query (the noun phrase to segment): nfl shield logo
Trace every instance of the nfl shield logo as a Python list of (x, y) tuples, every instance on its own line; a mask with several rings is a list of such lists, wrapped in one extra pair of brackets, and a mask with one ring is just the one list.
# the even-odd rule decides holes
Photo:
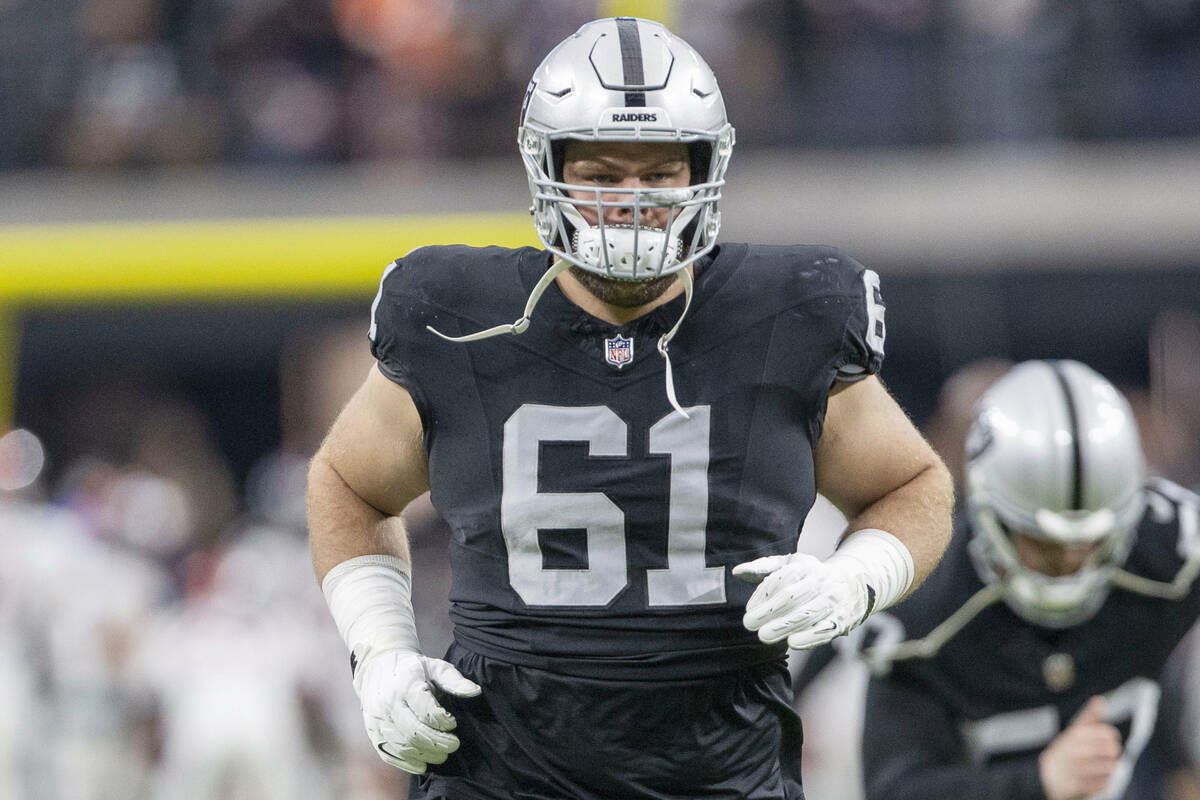
[(615, 337), (605, 339), (605, 360), (610, 364), (620, 369), (632, 361), (633, 355), (633, 338), (625, 338), (619, 334)]

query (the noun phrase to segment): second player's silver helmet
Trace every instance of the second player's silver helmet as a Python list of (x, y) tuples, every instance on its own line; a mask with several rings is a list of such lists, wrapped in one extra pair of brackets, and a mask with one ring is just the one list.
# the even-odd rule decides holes
[[(636, 280), (674, 273), (713, 249), (720, 225), (719, 201), (734, 137), (714, 74), (697, 52), (659, 23), (642, 19), (619, 17), (589, 22), (550, 52), (532, 76), (521, 113), (518, 141), (533, 199), (532, 211), (538, 236), (547, 249), (578, 267), (607, 277)], [(688, 146), (693, 183), (686, 188), (633, 190), (567, 185), (562, 180), (563, 151), (569, 140), (679, 142)], [(666, 230), (639, 225), (639, 209), (669, 206), (673, 211)], [(603, 209), (615, 204), (634, 207), (633, 224), (605, 225)], [(597, 209), (598, 226), (590, 226), (578, 210), (587, 204)], [(585, 199), (570, 199), (568, 191), (582, 192)]]
[[(1145, 465), (1136, 423), (1127, 401), (1110, 382), (1082, 363), (1071, 361), (1030, 361), (1019, 364), (989, 388), (975, 408), (966, 444), (966, 494), (973, 527), (971, 554), (984, 580), (1000, 586), (1005, 600), (1019, 615), (1040, 626), (1061, 628), (1078, 624), (1092, 617), (1106, 599), (1113, 575), (1126, 559), (1145, 506)], [(1079, 544), (1096, 546), (1083, 567), (1068, 576), (1051, 577), (1024, 566), (1018, 558), (1012, 536), (1017, 533), (1062, 545)]]

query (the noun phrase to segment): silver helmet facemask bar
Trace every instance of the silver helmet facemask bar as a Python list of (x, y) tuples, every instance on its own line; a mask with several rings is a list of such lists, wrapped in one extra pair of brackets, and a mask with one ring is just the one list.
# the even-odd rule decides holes
[[(521, 129), (519, 138), (533, 201), (531, 209), (539, 239), (548, 251), (580, 268), (605, 277), (624, 280), (646, 280), (677, 272), (713, 250), (721, 223), (719, 207), (726, 168), (734, 141), (733, 127), (727, 125), (718, 133), (672, 128), (592, 128), (545, 132), (526, 126)], [(560, 180), (562, 151), (569, 140), (588, 141), (685, 143), (693, 171), (701, 166), (708, 174), (694, 175), (689, 186), (667, 188), (651, 187), (627, 188), (569, 184)], [(666, 228), (648, 227), (641, 222), (642, 211), (651, 208), (668, 208)], [(631, 208), (634, 221), (628, 225), (614, 225), (605, 221), (605, 211), (614, 208)], [(588, 223), (579, 209), (590, 208), (598, 218), (595, 227)], [(693, 149), (702, 146), (706, 149), (706, 159), (693, 158)]]

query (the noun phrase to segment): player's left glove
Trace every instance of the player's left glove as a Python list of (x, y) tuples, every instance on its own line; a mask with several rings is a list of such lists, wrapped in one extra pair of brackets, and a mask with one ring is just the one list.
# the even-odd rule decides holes
[(737, 577), (760, 584), (749, 600), (743, 622), (746, 628), (757, 633), (764, 643), (773, 643), (786, 639), (791, 649), (807, 649), (824, 644), (854, 628), (873, 612), (891, 605), (900, 599), (912, 584), (914, 569), (911, 555), (905, 546), (891, 534), (875, 529), (863, 529), (848, 535), (836, 552), (824, 561), (803, 553), (763, 557), (735, 566), (732, 571)]
[(442, 764), (459, 746), (455, 717), (440, 704), (434, 691), (463, 698), (479, 695), (481, 687), (464, 677), (454, 666), (443, 660), (421, 655), (411, 601), (411, 572), (408, 564), (394, 556), (379, 554), (354, 557), (333, 567), (323, 579), (322, 589), (337, 627), (350, 650), (354, 687), (359, 697), (368, 736), (381, 759), (392, 766), (416, 774), (425, 772), (428, 764)]
[(357, 664), (354, 675), (354, 686), (359, 696), (368, 737), (385, 763), (414, 774), (425, 773), (428, 764), (440, 764), (461, 745), (458, 738), (453, 732), (458, 721), (437, 700), (434, 690), (464, 698), (479, 695), (481, 687), (465, 678), (448, 662), (412, 652), (390, 649), (378, 654), (370, 654)]

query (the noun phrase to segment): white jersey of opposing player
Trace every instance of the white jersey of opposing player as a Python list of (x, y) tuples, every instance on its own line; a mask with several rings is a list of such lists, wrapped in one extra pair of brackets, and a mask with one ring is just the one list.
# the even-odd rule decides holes
[(66, 521), (50, 513), (46, 508), (28, 503), (0, 499), (0, 707), (5, 711), (0, 716), (0, 797), (29, 797), (30, 775), (36, 765), (32, 762), (38, 753), (28, 745), (39, 737), (29, 735), (39, 717), (34, 691), (38, 670), (46, 666), (35, 663), (33, 655), (37, 650), (31, 636), (33, 624), (28, 568), (29, 554), (27, 544), (43, 530), (53, 530)]
[(258, 525), (239, 534), (222, 558), (214, 580), (214, 589), (228, 602), (247, 609), (257, 609), (265, 627), (277, 620), (301, 638), (297, 645), (308, 653), (311, 660), (298, 671), (324, 719), (332, 728), (342, 746), (352, 752), (360, 752), (363, 734), (358, 700), (346, 678), (348, 668), (344, 645), (330, 616), (314, 574), (306, 536), (290, 528), (272, 525)]
[(163, 761), (153, 795), (158, 800), (208, 800), (230, 790), (264, 800), (329, 797), (329, 778), (313, 755), (306, 726), (304, 698), (321, 699), (332, 646), (341, 644), (336, 635), (315, 624), (296, 595), (299, 586), (316, 590), (304, 539), (263, 530), (239, 540), (220, 560), (210, 590), (160, 615), (147, 632), (133, 662), (133, 673), (155, 698), (161, 710), (164, 741)]
[[(82, 798), (128, 795), (140, 783), (146, 762), (145, 753), (132, 736), (134, 710), (122, 690), (121, 675), (128, 646), (149, 614), (169, 591), (169, 578), (159, 565), (136, 554), (123, 552), (93, 538), (82, 521), (68, 511), (46, 505), (9, 502), (0, 511), (3, 598), (0, 602), (0, 626), (7, 628), (0, 641), (6, 642), (8, 673), (15, 672), (14, 662), (25, 665), (24, 675), (8, 674), (2, 682), (7, 687), (36, 679), (50, 688), (47, 697), (39, 699), (36, 718), (52, 729), (29, 736), (38, 726), (26, 719), (25, 738), (40, 742), (52, 733), (57, 746), (39, 753), (25, 753), (28, 767), (56, 786), (50, 792)], [(4, 703), (2, 707), (35, 710), (33, 694), (28, 692), (23, 702)], [(8, 724), (21, 716), (4, 714)]]

